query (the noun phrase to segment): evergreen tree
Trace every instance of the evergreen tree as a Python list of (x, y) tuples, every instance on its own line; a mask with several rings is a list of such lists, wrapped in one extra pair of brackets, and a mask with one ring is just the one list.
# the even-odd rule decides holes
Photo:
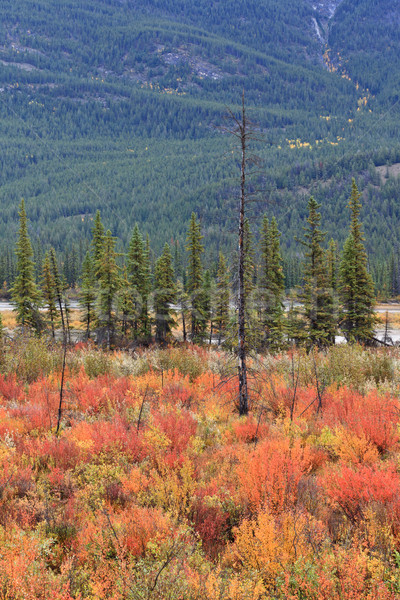
[(101, 211), (97, 210), (94, 221), (94, 225), (92, 231), (92, 237), (91, 248), (94, 264), (95, 266), (98, 262), (102, 254), (105, 238), (105, 231), (104, 226), (101, 220), (100, 212)]
[(262, 347), (267, 347), (271, 349), (276, 349), (282, 346), (283, 342), (284, 316), (283, 298), (284, 294), (284, 277), (283, 273), (279, 239), (281, 234), (278, 230), (275, 218), (271, 219), (271, 225), (264, 214), (261, 233), (261, 262), (259, 274), (259, 278), (260, 282), (258, 294), (259, 308), (259, 318), (261, 330), (261, 343)]
[(249, 220), (246, 218), (244, 222), (243, 233), (243, 247), (244, 251), (243, 262), (243, 276), (244, 298), (245, 322), (246, 343), (248, 348), (255, 348), (259, 346), (259, 342), (260, 330), (258, 318), (254, 300), (255, 300), (256, 276), (255, 253), (253, 241), (253, 235), (250, 228)]
[(204, 247), (201, 242), (202, 238), (200, 225), (196, 218), (196, 214), (192, 213), (190, 221), (186, 248), (188, 252), (188, 266), (187, 289), (191, 304), (191, 336), (192, 340), (199, 339), (204, 332), (206, 324), (206, 316), (204, 310), (204, 296), (202, 288), (203, 284), (203, 268), (201, 259), (201, 255), (204, 251)]
[(186, 291), (182, 280), (178, 279), (176, 283), (176, 300), (179, 307), (182, 323), (182, 329), (183, 341), (186, 342), (187, 340), (187, 316), (189, 313), (190, 308), (190, 304), (189, 297)]
[(70, 325), (71, 311), (70, 304), (68, 296), (68, 283), (63, 275), (61, 281), (61, 290), (63, 302), (64, 316), (65, 316), (66, 340), (69, 343), (71, 343), (71, 329)]
[(91, 327), (95, 322), (96, 315), (95, 310), (96, 291), (95, 280), (95, 276), (93, 260), (89, 252), (87, 252), (82, 265), (81, 290), (79, 301), (83, 313), (82, 316), (82, 322), (84, 323), (86, 331), (86, 338), (90, 340), (91, 334)]
[(327, 257), (327, 276), (328, 284), (335, 293), (338, 288), (338, 246), (335, 240), (331, 239), (328, 246)]
[(151, 291), (152, 282), (151, 277), (151, 256), (149, 235), (146, 235), (146, 242), (144, 246), (143, 259), (143, 276), (142, 299), (142, 304), (141, 323), (143, 340), (148, 341), (151, 339), (151, 322), (149, 312), (149, 299)]
[(24, 201), (22, 198), (19, 212), (20, 224), (16, 251), (17, 259), (17, 274), (13, 286), (11, 290), (12, 300), (15, 305), (16, 316), (17, 322), (23, 327), (29, 327), (35, 329), (38, 333), (42, 328), (42, 319), (39, 312), (39, 308), (41, 301), (41, 295), (35, 281), (35, 265), (33, 259), (33, 251), (28, 232), (26, 214)]
[(42, 269), (42, 285), (43, 295), (47, 309), (47, 316), (50, 322), (52, 337), (55, 338), (55, 321), (57, 316), (55, 283), (51, 267), (51, 264), (49, 255), (46, 251)]
[(256, 277), (255, 254), (253, 240), (253, 235), (250, 228), (249, 220), (246, 217), (244, 224), (244, 286), (246, 310), (248, 314), (250, 314), (252, 294), (254, 290)]
[(120, 314), (121, 326), (122, 333), (125, 337), (127, 335), (132, 316), (132, 293), (127, 271), (126, 265), (124, 265), (119, 292), (118, 293), (118, 306)]
[(143, 320), (143, 304), (147, 294), (147, 286), (145, 268), (145, 260), (143, 239), (139, 231), (138, 225), (136, 224), (130, 241), (127, 262), (127, 272), (130, 289), (130, 306), (129, 313), (132, 324), (133, 334), (134, 340), (142, 336), (144, 327)]
[(367, 268), (367, 259), (362, 228), (359, 218), (361, 207), (360, 194), (353, 178), (351, 195), (348, 206), (351, 212), (350, 234), (344, 245), (340, 269), (339, 289), (343, 310), (341, 322), (341, 327), (348, 342), (356, 341), (363, 343), (370, 343), (374, 335), (374, 327), (376, 320), (374, 312), (374, 287), (372, 278)]
[(217, 289), (215, 311), (215, 315), (214, 319), (218, 335), (218, 344), (221, 344), (222, 338), (227, 332), (229, 320), (229, 304), (230, 296), (229, 273), (227, 263), (224, 255), (220, 251), (217, 276)]
[(213, 321), (214, 313), (213, 309), (214, 283), (212, 279), (210, 271), (207, 269), (204, 273), (202, 291), (202, 310), (203, 318), (205, 322), (204, 331), (208, 322), (210, 323), (210, 332), (208, 337), (208, 341), (211, 345), (214, 324)]
[(99, 324), (104, 327), (107, 349), (110, 349), (113, 342), (115, 327), (115, 322), (114, 301), (120, 286), (119, 268), (116, 261), (117, 255), (115, 248), (115, 239), (108, 229), (104, 238), (103, 248), (95, 265), (96, 275), (99, 283), (98, 296), (99, 320)]
[(56, 254), (54, 248), (51, 248), (49, 257), (52, 276), (54, 283), (55, 295), (56, 301), (59, 307), (62, 326), (64, 341), (65, 343), (69, 335), (69, 331), (65, 311), (63, 304), (63, 295), (64, 287), (63, 282), (61, 278), (58, 266)]
[(322, 346), (334, 343), (335, 327), (332, 290), (329, 286), (325, 253), (321, 245), (325, 235), (320, 229), (321, 215), (319, 211), (320, 206), (312, 196), (308, 203), (309, 214), (307, 220), (308, 226), (304, 228), (305, 232), (305, 241), (301, 242), (306, 248), (304, 269), (303, 288), (301, 298), (303, 303), (307, 337), (306, 344)]
[(175, 311), (170, 307), (176, 300), (176, 288), (174, 271), (172, 261), (172, 257), (169, 245), (166, 242), (162, 254), (156, 262), (155, 269), (154, 311), (155, 315), (156, 332), (155, 337), (157, 343), (165, 343), (168, 339), (171, 333), (172, 328), (175, 324), (174, 315)]

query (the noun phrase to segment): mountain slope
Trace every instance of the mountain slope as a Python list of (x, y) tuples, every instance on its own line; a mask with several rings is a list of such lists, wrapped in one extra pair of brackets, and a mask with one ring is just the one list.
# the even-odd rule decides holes
[[(396, 111), (387, 109), (395, 97), (398, 68), (395, 32), (389, 56), (392, 62), (385, 76), (373, 76), (381, 63), (379, 47), (370, 52), (366, 42), (377, 22), (383, 28), (390, 10), (398, 15), (396, 1), (385, 0), (385, 10), (373, 10), (373, 0), (322, 1), (314, 6), (307, 0), (220, 1), (146, 0), (140, 2), (109, 0), (68, 0), (61, 4), (48, 0), (1, 2), (0, 60), (0, 139), (3, 149), (0, 166), (0, 233), (5, 247), (14, 242), (18, 200), (24, 195), (36, 246), (43, 238), (61, 250), (89, 236), (94, 212), (99, 208), (107, 225), (126, 243), (135, 220), (150, 234), (156, 251), (170, 238), (183, 241), (191, 210), (199, 212), (211, 254), (231, 246), (238, 172), (230, 136), (221, 134), (227, 104), (235, 111), (244, 88), (250, 115), (264, 139), (255, 149), (264, 161), (259, 179), (264, 191), (254, 217), (265, 209), (276, 214), (284, 231), (284, 245), (294, 251), (288, 213), (303, 215), (302, 200), (320, 180), (319, 194), (326, 199), (328, 215), (333, 214), (337, 203), (339, 181), (353, 172), (367, 172), (372, 160), (379, 164), (397, 160)], [(396, 233), (378, 225), (382, 248), (396, 239)], [(316, 33), (314, 21), (327, 37), (329, 53)], [(359, 19), (351, 29), (352, 5)], [(371, 60), (367, 69), (364, 58)]]

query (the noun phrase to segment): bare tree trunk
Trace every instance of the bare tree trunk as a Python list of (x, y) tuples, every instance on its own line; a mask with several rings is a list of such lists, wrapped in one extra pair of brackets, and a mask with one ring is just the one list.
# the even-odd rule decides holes
[(247, 377), (246, 354), (245, 325), (245, 304), (244, 281), (244, 233), (245, 211), (245, 201), (246, 195), (245, 191), (246, 173), (246, 120), (244, 100), (244, 91), (242, 97), (242, 109), (241, 122), (239, 126), (241, 149), (241, 185), (240, 198), (239, 221), (239, 284), (238, 307), (238, 357), (239, 403), (239, 415), (248, 415), (248, 394)]
[(184, 311), (183, 307), (182, 306), (181, 315), (182, 319), (183, 337), (183, 341), (186, 342), (187, 340), (186, 323)]

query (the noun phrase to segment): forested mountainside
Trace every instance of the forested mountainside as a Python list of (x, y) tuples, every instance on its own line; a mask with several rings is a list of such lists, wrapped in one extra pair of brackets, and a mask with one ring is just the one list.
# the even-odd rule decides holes
[(195, 210), (201, 219), (209, 261), (215, 260), (218, 249), (229, 249), (234, 242), (238, 170), (233, 137), (224, 132), (226, 108), (237, 109), (243, 92), (259, 138), (253, 149), (263, 159), (254, 186), (262, 190), (252, 212), (257, 219), (264, 211), (276, 216), (282, 234), (282, 246), (289, 256), (299, 252), (295, 239), (307, 211), (307, 199), (312, 192), (323, 205), (324, 228), (341, 243), (346, 235), (347, 215), (345, 209), (352, 174), (363, 192), (363, 218), (371, 260), (386, 257), (400, 240), (399, 182), (391, 165), (400, 162), (400, 144), (398, 140), (400, 61), (399, 27), (400, 7), (396, 0), (320, 0), (224, 0), (218, 1), (166, 0), (69, 0), (60, 4), (50, 0), (1, 1), (0, 39), (0, 139), (2, 147), (0, 165), (0, 237), (3, 250), (13, 246), (17, 224), (17, 211), (21, 197), (25, 198), (35, 248), (52, 245), (62, 252), (73, 247), (82, 257), (98, 208), (106, 225), (125, 245), (136, 221), (158, 252), (166, 240), (184, 241), (190, 213)]

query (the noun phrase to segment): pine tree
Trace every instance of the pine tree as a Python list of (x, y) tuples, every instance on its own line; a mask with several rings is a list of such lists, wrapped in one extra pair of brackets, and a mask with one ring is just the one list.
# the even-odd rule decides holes
[(176, 283), (176, 301), (179, 307), (179, 311), (181, 316), (182, 324), (182, 329), (183, 341), (186, 342), (187, 340), (187, 315), (189, 314), (190, 304), (189, 297), (186, 291), (182, 280), (178, 279)]
[(55, 323), (57, 315), (55, 282), (53, 276), (49, 254), (46, 251), (42, 269), (42, 285), (43, 295), (47, 309), (47, 316), (50, 321), (51, 330), (53, 339), (55, 336)]
[(84, 323), (86, 331), (86, 338), (90, 340), (91, 334), (91, 327), (95, 322), (96, 315), (95, 310), (96, 289), (95, 284), (95, 277), (93, 260), (89, 252), (87, 252), (82, 265), (81, 290), (79, 301), (83, 313), (82, 316), (82, 322)]
[(307, 220), (308, 226), (304, 228), (305, 232), (305, 241), (301, 242), (306, 248), (304, 269), (303, 288), (301, 297), (304, 309), (304, 316), (306, 320), (307, 345), (314, 345), (323, 346), (334, 343), (335, 327), (332, 290), (329, 286), (325, 252), (321, 245), (326, 235), (320, 231), (321, 215), (319, 211), (320, 205), (311, 196), (308, 203), (309, 214)]
[(151, 321), (149, 313), (149, 299), (152, 285), (151, 264), (151, 254), (149, 237), (147, 234), (146, 238), (146, 242), (144, 246), (143, 259), (143, 277), (142, 300), (142, 311), (141, 316), (142, 336), (144, 341), (150, 341), (152, 332), (151, 331)]
[(331, 239), (328, 246), (327, 257), (327, 273), (328, 285), (336, 292), (338, 288), (338, 245), (335, 240)]
[(130, 289), (130, 293), (131, 297), (130, 302), (131, 306), (128, 314), (132, 323), (133, 335), (134, 339), (137, 339), (143, 335), (143, 305), (146, 295), (145, 268), (145, 260), (143, 239), (139, 231), (138, 225), (136, 224), (130, 241), (127, 262), (127, 272)]
[(99, 318), (99, 324), (104, 327), (107, 349), (110, 349), (113, 342), (115, 327), (115, 322), (114, 301), (120, 286), (120, 281), (119, 268), (116, 261), (117, 255), (115, 248), (115, 238), (113, 238), (110, 230), (107, 230), (104, 239), (103, 247), (99, 257), (95, 264), (96, 274), (99, 283), (98, 296)]
[(217, 290), (215, 312), (215, 316), (214, 320), (218, 334), (218, 344), (221, 344), (222, 338), (226, 333), (228, 328), (229, 318), (230, 284), (229, 286), (229, 273), (226, 260), (222, 252), (220, 252), (219, 259), (217, 277)]
[(259, 320), (262, 331), (261, 338), (261, 343), (262, 347), (267, 347), (271, 349), (277, 349), (282, 347), (283, 342), (284, 318), (284, 309), (282, 300), (284, 295), (284, 277), (283, 273), (279, 239), (281, 234), (278, 230), (275, 218), (272, 218), (271, 225), (264, 214), (261, 233), (261, 262), (259, 274), (260, 284), (258, 292), (259, 308)]
[(204, 296), (202, 288), (203, 284), (203, 268), (201, 259), (201, 255), (204, 251), (204, 247), (201, 242), (202, 238), (200, 225), (196, 218), (196, 214), (192, 213), (190, 221), (186, 248), (188, 252), (188, 266), (187, 289), (191, 304), (191, 336), (192, 340), (199, 339), (204, 332), (206, 324), (206, 317), (204, 313)]
[(350, 234), (344, 245), (340, 269), (339, 289), (343, 310), (341, 322), (341, 327), (348, 342), (356, 341), (363, 343), (370, 343), (374, 335), (374, 327), (376, 320), (374, 312), (374, 287), (372, 278), (367, 268), (367, 259), (362, 228), (359, 218), (361, 207), (360, 194), (353, 178), (351, 195), (348, 206), (351, 212)]
[(210, 332), (208, 338), (209, 345), (212, 341), (213, 327), (214, 326), (213, 319), (214, 315), (213, 306), (213, 301), (214, 289), (213, 282), (210, 271), (207, 269), (204, 273), (202, 291), (202, 313), (204, 321), (204, 334), (208, 322), (210, 325)]
[(155, 315), (156, 331), (155, 338), (157, 343), (165, 343), (168, 339), (175, 324), (174, 316), (175, 312), (170, 306), (176, 301), (176, 288), (174, 271), (172, 261), (172, 257), (169, 245), (166, 242), (162, 254), (156, 262), (155, 269), (154, 311)]
[(63, 303), (63, 295), (64, 287), (59, 271), (56, 254), (54, 248), (51, 248), (49, 258), (52, 276), (54, 282), (55, 296), (57, 302), (59, 307), (62, 327), (63, 333), (64, 342), (65, 344), (69, 336), (69, 330), (66, 317), (65, 310)]
[(243, 233), (243, 246), (244, 250), (243, 265), (244, 308), (245, 314), (245, 328), (247, 348), (257, 348), (259, 344), (260, 329), (257, 312), (255, 304), (256, 275), (255, 252), (253, 241), (253, 235), (250, 228), (249, 220), (246, 218), (244, 222)]
[(118, 294), (118, 307), (120, 315), (122, 335), (126, 336), (127, 335), (132, 316), (132, 293), (129, 279), (128, 277), (126, 265), (125, 264), (122, 273), (120, 286)]
[(101, 211), (97, 210), (94, 221), (94, 225), (92, 231), (92, 236), (91, 249), (95, 266), (100, 259), (103, 249), (105, 238), (105, 229), (103, 224), (101, 220), (100, 212)]
[(17, 259), (17, 274), (11, 291), (13, 303), (15, 304), (16, 317), (17, 321), (23, 328), (27, 327), (32, 328), (38, 332), (42, 329), (43, 324), (39, 311), (39, 307), (41, 303), (41, 295), (35, 282), (35, 265), (33, 259), (33, 251), (28, 232), (26, 214), (24, 201), (22, 198), (19, 212), (20, 224), (16, 251)]

